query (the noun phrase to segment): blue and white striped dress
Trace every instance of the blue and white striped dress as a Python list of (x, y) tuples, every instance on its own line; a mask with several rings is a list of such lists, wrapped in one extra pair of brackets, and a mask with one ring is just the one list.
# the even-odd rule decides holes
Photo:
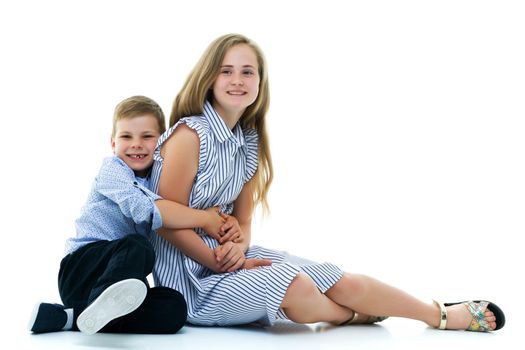
[[(157, 235), (152, 235), (152, 242), (157, 255), (153, 273), (154, 281), (157, 286), (166, 286), (180, 291), (186, 299), (188, 306), (188, 322), (197, 325), (236, 325), (257, 322), (263, 325), (272, 325), (277, 318), (286, 318), (280, 307), (287, 288), (298, 272), (304, 272), (312, 278), (323, 293), (342, 277), (343, 272), (334, 265), (327, 263), (319, 264), (281, 252), (257, 246), (250, 247), (246, 253), (246, 258), (263, 258), (272, 260), (273, 266), (218, 274), (181, 253), (178, 249)], [(160, 137), (154, 156), (155, 160), (152, 172), (152, 190), (158, 193), (158, 184), (163, 164), (160, 149), (179, 124), (184, 124), (197, 132), (200, 140), (200, 149), (198, 169), (189, 200), (189, 207), (203, 209), (213, 206), (220, 206), (223, 212), (230, 214), (233, 209), (233, 203), (239, 194), (245, 182), (249, 181), (257, 169), (257, 134), (255, 130), (242, 130), (239, 124), (231, 131), (207, 101), (202, 115), (183, 118)], [(201, 229), (195, 230), (211, 249), (218, 247), (218, 242), (204, 233)]]

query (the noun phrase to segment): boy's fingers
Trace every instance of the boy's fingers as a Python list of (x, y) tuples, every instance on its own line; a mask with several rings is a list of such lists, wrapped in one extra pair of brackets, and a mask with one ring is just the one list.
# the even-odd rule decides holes
[(227, 241), (231, 240), (232, 235), (233, 234), (229, 232), (227, 233), (221, 237), (221, 241), (223, 241), (220, 243), (223, 243)]
[(226, 231), (230, 229), (233, 225), (233, 224), (234, 223), (226, 221), (228, 222), (226, 222), (221, 226), (221, 230), (224, 231)]
[(209, 236), (211, 236), (213, 238), (217, 240), (220, 240), (221, 237), (220, 234), (216, 233), (212, 233), (214, 234), (209, 234)]

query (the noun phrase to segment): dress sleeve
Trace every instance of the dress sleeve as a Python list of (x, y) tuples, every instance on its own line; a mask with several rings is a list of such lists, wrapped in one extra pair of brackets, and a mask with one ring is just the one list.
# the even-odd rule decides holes
[(200, 174), (203, 170), (206, 164), (208, 157), (209, 150), (208, 143), (208, 139), (209, 127), (206, 122), (204, 118), (197, 116), (187, 117), (181, 119), (175, 124), (166, 131), (159, 139), (155, 152), (155, 160), (161, 163), (163, 162), (160, 152), (162, 145), (181, 124), (184, 124), (196, 132), (199, 138), (199, 157), (197, 174)]
[(199, 157), (197, 174), (201, 174), (205, 167), (208, 157), (209, 149), (208, 140), (209, 126), (206, 122), (204, 118), (197, 116), (192, 117), (188, 117), (180, 119), (178, 123), (174, 125), (174, 130), (179, 124), (184, 124), (196, 132), (199, 138), (199, 145), (200, 143), (199, 152)]
[(137, 224), (151, 224), (151, 229), (156, 230), (162, 227), (162, 219), (159, 211), (155, 204), (156, 200), (161, 199), (161, 197), (149, 190), (137, 181), (133, 172), (122, 160), (117, 157), (106, 158), (103, 164), (95, 183), (95, 190), (108, 199), (117, 204), (123, 215), (131, 219)]
[(244, 182), (248, 182), (252, 178), (256, 171), (258, 166), (258, 135), (256, 129), (248, 129), (243, 131), (245, 139), (246, 149), (246, 168)]

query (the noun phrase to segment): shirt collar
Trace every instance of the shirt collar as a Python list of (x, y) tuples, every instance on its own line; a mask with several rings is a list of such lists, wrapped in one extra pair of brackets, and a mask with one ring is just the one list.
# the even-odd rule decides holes
[(245, 145), (243, 132), (238, 122), (232, 132), (221, 117), (217, 113), (210, 102), (206, 100), (204, 107), (203, 114), (209, 122), (211, 129), (220, 143), (222, 143), (229, 140), (239, 146), (243, 146)]

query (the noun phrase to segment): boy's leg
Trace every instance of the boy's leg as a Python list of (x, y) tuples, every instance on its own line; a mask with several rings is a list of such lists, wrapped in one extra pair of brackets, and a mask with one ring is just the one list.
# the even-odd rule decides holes
[(102, 292), (78, 317), (76, 323), (79, 330), (87, 334), (93, 334), (99, 331), (109, 323), (136, 310), (142, 304), (146, 297), (148, 289), (142, 280), (134, 279), (125, 279), (111, 285)]
[[(81, 312), (110, 286), (118, 282), (129, 279), (136, 279), (146, 283), (146, 276), (152, 271), (154, 260), (154, 252), (152, 246), (146, 238), (138, 235), (131, 235), (122, 239), (113, 241), (101, 241), (89, 244), (81, 248), (77, 251), (65, 257), (62, 261), (59, 276), (59, 291), (65, 307), (70, 307), (74, 309), (74, 317), (76, 321)], [(77, 329), (76, 322), (74, 322), (74, 329)]]
[(41, 302), (36, 304), (30, 316), (30, 319), (28, 323), (28, 331), (35, 333), (41, 333), (54, 332), (72, 329), (73, 319), (73, 309), (65, 309), (63, 305), (57, 304), (45, 303)]
[(133, 312), (112, 322), (102, 329), (101, 332), (116, 333), (131, 333), (154, 334), (173, 334), (183, 327), (187, 317), (187, 306), (184, 298), (180, 293), (172, 289), (165, 287), (155, 287), (149, 289), (146, 298), (140, 307)]

